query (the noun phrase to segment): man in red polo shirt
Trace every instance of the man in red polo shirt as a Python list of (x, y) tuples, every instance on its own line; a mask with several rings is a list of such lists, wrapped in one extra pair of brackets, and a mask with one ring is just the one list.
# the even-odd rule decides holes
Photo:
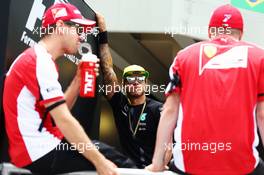
[(240, 11), (230, 5), (225, 5), (218, 8), (214, 11), (209, 24), (209, 36), (211, 40), (202, 42), (192, 45), (185, 49), (179, 52), (170, 68), (170, 75), (171, 81), (167, 88), (167, 98), (160, 121), (158, 131), (155, 152), (152, 164), (147, 167), (151, 171), (160, 171), (164, 169), (164, 151), (174, 131), (175, 142), (174, 149), (174, 164), (179, 173), (209, 175), (247, 174), (251, 173), (259, 175), (264, 173), (264, 167), (256, 149), (259, 141), (257, 133), (257, 125), (259, 128), (261, 137), (264, 141), (264, 50), (254, 45), (240, 41), (243, 31), (243, 20)]
[[(50, 7), (45, 13), (42, 22), (42, 27), (46, 29), (46, 33), (39, 42), (19, 55), (10, 68), (7, 74), (4, 86), (4, 94), (3, 101), (6, 125), (6, 129), (9, 141), (9, 153), (11, 158), (11, 162), (17, 166), (26, 168), (30, 170), (35, 174), (43, 174), (47, 175), (71, 172), (74, 171), (95, 170), (95, 167), (99, 175), (117, 175), (116, 166), (101, 153), (97, 150), (99, 145), (94, 145), (78, 122), (69, 111), (77, 97), (80, 84), (80, 78), (78, 74), (64, 95), (61, 86), (58, 80), (58, 75), (55, 60), (64, 54), (75, 54), (80, 46), (81, 36), (78, 35), (79, 27), (95, 26), (95, 22), (84, 18), (76, 7), (68, 3), (59, 3)], [(64, 136), (67, 141), (63, 140)]]

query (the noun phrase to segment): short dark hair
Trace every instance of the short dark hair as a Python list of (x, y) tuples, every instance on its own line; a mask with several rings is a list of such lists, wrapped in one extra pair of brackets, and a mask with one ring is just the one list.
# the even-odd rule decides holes
[(56, 28), (56, 24), (51, 24), (53, 25), (50, 25), (47, 27), (46, 28), (42, 27), (41, 30), (41, 36), (40, 37), (41, 39), (44, 38), (52, 33)]

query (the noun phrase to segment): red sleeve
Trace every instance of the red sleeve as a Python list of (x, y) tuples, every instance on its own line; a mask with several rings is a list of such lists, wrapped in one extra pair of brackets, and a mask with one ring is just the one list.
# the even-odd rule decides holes
[(181, 73), (179, 60), (179, 56), (176, 56), (171, 66), (170, 67), (169, 73), (170, 79), (170, 81), (168, 85), (167, 86), (165, 93), (166, 96), (168, 96), (172, 93), (179, 93), (180, 95), (181, 89)]

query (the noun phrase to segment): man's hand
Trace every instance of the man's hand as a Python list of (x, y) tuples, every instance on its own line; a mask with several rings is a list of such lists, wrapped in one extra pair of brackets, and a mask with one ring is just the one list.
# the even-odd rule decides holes
[[(79, 80), (80, 83), (81, 77), (81, 65), (83, 61), (81, 59), (78, 65), (76, 73), (75, 78)], [(97, 78), (100, 74), (99, 70), (100, 66), (100, 59), (97, 58), (97, 60), (94, 70), (96, 74)]]
[(115, 164), (107, 159), (103, 159), (100, 163), (95, 165), (97, 172), (100, 175), (119, 175), (119, 174), (116, 169), (118, 167)]
[(100, 59), (97, 59), (97, 63), (96, 63), (94, 71), (95, 71), (97, 78), (100, 74), (99, 71), (100, 63)]
[(145, 169), (150, 171), (157, 172), (167, 170), (170, 168), (166, 165), (168, 165), (172, 157), (172, 142), (170, 145), (169, 143), (166, 149), (164, 160), (164, 165), (162, 166), (158, 166), (153, 164), (153, 163), (149, 165), (146, 167), (145, 168)]
[(160, 172), (166, 170), (168, 170), (168, 166), (155, 166), (153, 163), (144, 168), (146, 169), (146, 170), (154, 172)]
[(106, 26), (104, 16), (98, 13), (96, 13), (97, 20), (100, 33), (101, 32), (107, 31), (106, 30)]

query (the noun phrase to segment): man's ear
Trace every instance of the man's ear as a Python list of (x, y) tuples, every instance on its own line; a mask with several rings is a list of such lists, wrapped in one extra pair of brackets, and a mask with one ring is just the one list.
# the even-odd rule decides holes
[(56, 33), (60, 35), (63, 35), (65, 31), (64, 30), (64, 25), (65, 25), (63, 21), (62, 20), (58, 20), (56, 23)]
[(241, 40), (243, 36), (243, 31), (240, 31), (239, 40)]

